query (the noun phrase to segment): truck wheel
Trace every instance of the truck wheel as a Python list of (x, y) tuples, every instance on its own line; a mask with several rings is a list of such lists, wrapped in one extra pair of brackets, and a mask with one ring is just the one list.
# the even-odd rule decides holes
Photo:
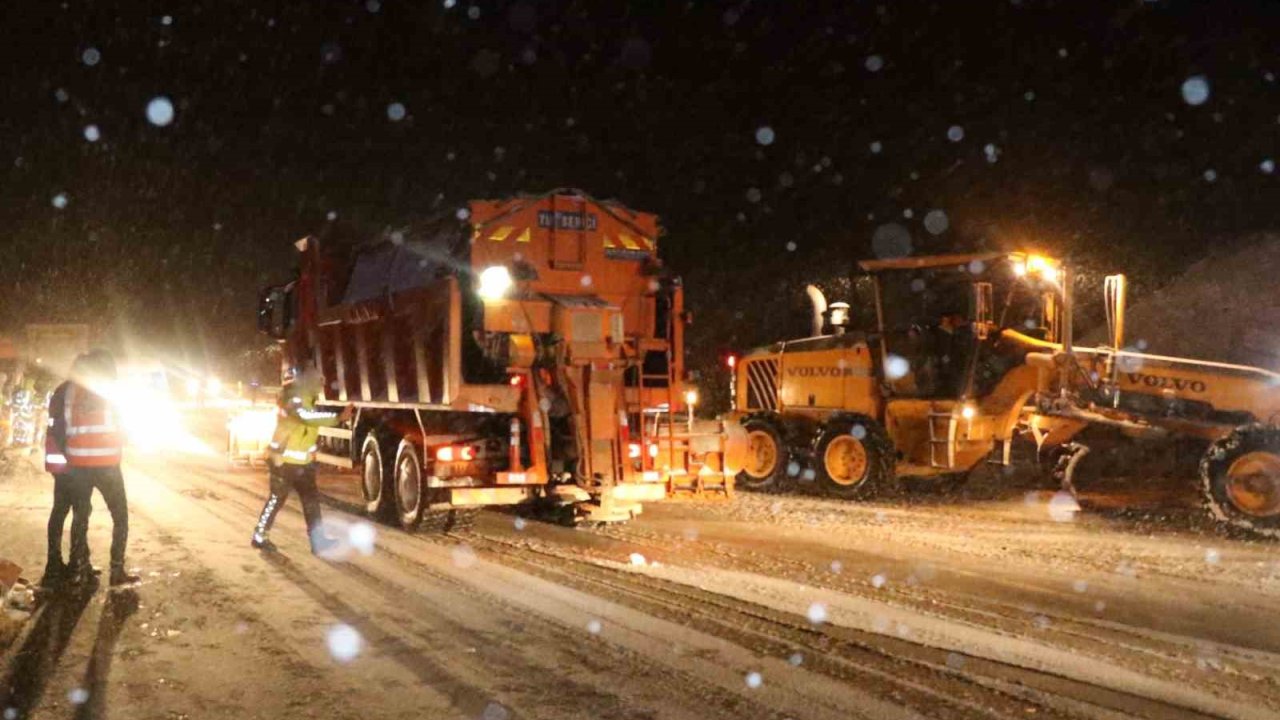
[(366, 512), (373, 517), (381, 519), (387, 517), (391, 507), (391, 500), (387, 491), (388, 482), (384, 472), (384, 455), (377, 439), (371, 432), (365, 439), (362, 450), (361, 481), (362, 495), (365, 501)]
[(790, 456), (781, 431), (774, 423), (758, 417), (743, 424), (747, 435), (747, 450), (742, 469), (737, 476), (736, 484), (747, 489), (760, 491), (776, 489), (785, 476)]
[(882, 427), (868, 416), (854, 417), (831, 422), (822, 433), (814, 450), (820, 485), (826, 494), (845, 499), (859, 499), (886, 494), (894, 480), (894, 456), (892, 444)]
[(1280, 430), (1259, 426), (1240, 427), (1226, 437), (1213, 443), (1203, 457), (1200, 466), (1203, 494), (1209, 511), (1220, 521), (1266, 536), (1280, 537)]
[(427, 489), (416, 447), (407, 440), (402, 440), (397, 453), (394, 477), (394, 484), (397, 519), (404, 530), (412, 531), (420, 524), (427, 499)]

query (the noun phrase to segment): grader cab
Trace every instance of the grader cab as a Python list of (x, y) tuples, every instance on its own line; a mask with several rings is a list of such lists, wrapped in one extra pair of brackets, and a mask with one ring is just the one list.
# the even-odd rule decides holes
[(893, 490), (899, 476), (925, 477), (940, 482), (956, 482), (988, 458), (1008, 462), (1008, 448), (1027, 404), (1040, 388), (1041, 372), (1024, 361), (1029, 351), (1058, 342), (1069, 325), (1069, 304), (1060, 303), (1056, 285), (1064, 273), (1059, 264), (1041, 256), (991, 252), (862, 262), (866, 276), (854, 285), (869, 288), (869, 296), (853, 308), (843, 302), (830, 305), (814, 289), (815, 321), (813, 337), (779, 343), (744, 354), (736, 369), (734, 419), (747, 434), (747, 450), (737, 482), (746, 488), (765, 489), (815, 481), (826, 494), (847, 498), (867, 497)]

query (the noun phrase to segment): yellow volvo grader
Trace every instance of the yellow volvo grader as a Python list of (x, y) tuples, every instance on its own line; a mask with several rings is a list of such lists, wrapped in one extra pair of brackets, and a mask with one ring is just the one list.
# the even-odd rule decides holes
[(1088, 426), (1113, 426), (1129, 436), (1158, 435), (1198, 438), (1210, 443), (1201, 463), (1204, 499), (1219, 520), (1265, 534), (1280, 535), (1280, 431), (1275, 424), (1280, 405), (1280, 375), (1257, 368), (1139, 353), (1124, 349), (1124, 277), (1106, 279), (1110, 344), (1097, 348), (1076, 347), (1072, 338), (1073, 274), (1063, 263), (1038, 254), (990, 252), (861, 262), (866, 278), (853, 284), (869, 291), (857, 305), (830, 304), (812, 287), (816, 318), (812, 336), (746, 352), (734, 370), (734, 409), (727, 420), (747, 437), (738, 483), (748, 489), (783, 489), (811, 478), (827, 495), (860, 499), (894, 491), (901, 477), (918, 477), (953, 484), (983, 462), (1009, 464), (1012, 440), (1028, 436), (1062, 485), (1072, 491), (1074, 474), (1088, 450), (1075, 439)]

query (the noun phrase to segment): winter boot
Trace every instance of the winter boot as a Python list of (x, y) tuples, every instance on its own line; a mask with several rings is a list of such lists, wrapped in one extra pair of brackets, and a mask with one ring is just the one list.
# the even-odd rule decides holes
[(121, 566), (112, 566), (111, 568), (109, 581), (112, 588), (116, 588), (139, 585), (141, 581), (141, 576), (129, 573)]

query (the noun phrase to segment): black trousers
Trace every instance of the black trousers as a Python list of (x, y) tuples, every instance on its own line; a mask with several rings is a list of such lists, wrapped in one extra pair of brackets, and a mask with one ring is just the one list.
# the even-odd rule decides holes
[(84, 479), (68, 473), (54, 474), (54, 500), (47, 527), (48, 558), (46, 567), (55, 569), (63, 566), (62, 553), (62, 536), (68, 512), (73, 512), (70, 554), (70, 566), (77, 567), (87, 565), (89, 561), (87, 531), (91, 506), (92, 486)]
[[(123, 569), (128, 536), (128, 506), (123, 477), (119, 465), (110, 467), (72, 468), (69, 474), (74, 478), (99, 491), (111, 515), (113, 527), (111, 549), (111, 567)], [(88, 513), (84, 513), (83, 531), (87, 536)], [(77, 534), (78, 521), (73, 519), (72, 529), (73, 537)]]
[(319, 493), (316, 486), (315, 465), (313, 463), (304, 465), (285, 464), (280, 466), (271, 466), (269, 475), (270, 493), (255, 529), (255, 538), (265, 539), (291, 491), (296, 491), (300, 498), (309, 538), (314, 548), (318, 535), (321, 531), (322, 514)]

